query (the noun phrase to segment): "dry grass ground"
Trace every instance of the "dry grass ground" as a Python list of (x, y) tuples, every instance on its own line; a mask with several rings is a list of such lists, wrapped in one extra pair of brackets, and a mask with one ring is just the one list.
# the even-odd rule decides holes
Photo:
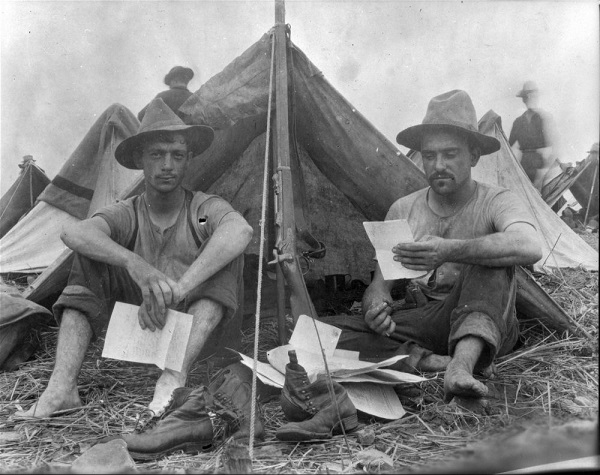
[[(517, 458), (513, 452), (500, 453), (499, 447), (533, 445), (540, 462), (553, 457), (571, 458), (586, 454), (595, 443), (598, 411), (598, 274), (574, 270), (564, 270), (553, 275), (538, 276), (540, 282), (586, 333), (559, 335), (535, 322), (522, 322), (522, 346), (497, 362), (498, 372), (496, 379), (487, 382), (492, 394), (484, 411), (472, 412), (453, 404), (444, 404), (442, 398), (442, 374), (424, 374), (431, 379), (422, 384), (397, 389), (407, 413), (402, 419), (392, 422), (361, 416), (362, 429), (374, 432), (374, 442), (368, 447), (356, 433), (323, 442), (298, 444), (278, 442), (274, 431), (284, 420), (277, 401), (267, 402), (262, 409), (267, 434), (266, 440), (255, 444), (252, 466), (255, 473), (332, 473), (343, 469), (347, 472), (428, 472), (439, 466), (458, 472), (483, 472), (514, 468)], [(85, 407), (52, 419), (30, 422), (11, 421), (10, 415), (19, 407), (27, 407), (36, 400), (45, 387), (52, 370), (56, 342), (57, 328), (49, 328), (41, 334), (41, 347), (36, 358), (13, 372), (0, 374), (0, 471), (7, 473), (51, 473), (68, 472), (71, 463), (99, 437), (133, 430), (139, 424), (143, 409), (151, 399), (154, 381), (160, 370), (147, 366), (101, 359), (101, 341), (96, 342), (86, 358), (80, 380), (80, 391)], [(200, 455), (174, 454), (154, 462), (137, 464), (138, 470), (148, 473), (222, 473), (223, 448)], [(265, 351), (278, 344), (275, 323), (264, 322), (260, 334), (260, 358), (265, 362)], [(360, 451), (373, 448), (389, 456), (392, 465), (364, 466), (360, 461)], [(209, 362), (198, 362), (188, 382), (189, 386), (203, 384), (214, 370)], [(244, 335), (244, 353), (252, 354), (254, 329)], [(596, 233), (585, 237), (598, 249), (598, 237)], [(558, 433), (559, 441), (547, 438)]]

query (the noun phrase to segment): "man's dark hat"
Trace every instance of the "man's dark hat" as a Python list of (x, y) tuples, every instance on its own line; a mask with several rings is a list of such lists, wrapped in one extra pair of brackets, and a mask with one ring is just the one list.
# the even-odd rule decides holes
[(466, 134), (480, 147), (482, 155), (490, 154), (500, 149), (500, 142), (494, 137), (479, 133), (475, 109), (469, 96), (464, 90), (453, 90), (433, 98), (429, 103), (427, 111), (422, 123), (408, 128), (400, 132), (396, 139), (398, 143), (416, 151), (421, 151), (422, 134), (427, 131), (436, 131), (442, 129), (454, 129)]
[(164, 78), (164, 84), (169, 85), (172, 80), (178, 78), (183, 80), (187, 83), (193, 78), (194, 74), (193, 70), (189, 68), (181, 66), (175, 66), (170, 70)]
[(185, 136), (189, 151), (195, 156), (200, 154), (210, 146), (214, 137), (213, 129), (207, 126), (185, 124), (165, 103), (161, 98), (155, 98), (149, 104), (140, 126), (137, 134), (122, 141), (117, 147), (115, 151), (115, 157), (118, 162), (125, 167), (131, 169), (140, 169), (135, 163), (134, 153), (142, 144), (150, 139), (159, 132), (176, 132)]

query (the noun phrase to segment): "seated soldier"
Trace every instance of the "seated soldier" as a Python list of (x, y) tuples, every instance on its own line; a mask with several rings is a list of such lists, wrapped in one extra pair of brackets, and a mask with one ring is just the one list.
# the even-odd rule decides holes
[(476, 166), (481, 156), (498, 150), (500, 145), (497, 139), (478, 133), (475, 109), (469, 96), (464, 91), (454, 90), (431, 99), (422, 124), (411, 127), (399, 133), (396, 139), (400, 144), (421, 152), (424, 170), (430, 186), (397, 200), (389, 209), (385, 220), (407, 219), (416, 242), (399, 242), (393, 249), (394, 259), (409, 269), (428, 271), (425, 276), (412, 282), (421, 295), (419, 307), (410, 309), (392, 308), (391, 291), (396, 282), (384, 280), (380, 268), (376, 269), (373, 281), (365, 291), (362, 302), (363, 316), (336, 316), (325, 321), (344, 329), (337, 347), (360, 352), (361, 359), (377, 360), (400, 354), (410, 354), (404, 367), (426, 371), (446, 371), (444, 385), (446, 402), (454, 396), (479, 397), (487, 394), (487, 386), (474, 378), (474, 371), (490, 368), (495, 357), (508, 353), (517, 341), (518, 327), (515, 310), (516, 283), (514, 265), (530, 265), (542, 258), (539, 240), (529, 208), (509, 190), (473, 181), (470, 168)]
[(252, 228), (226, 201), (217, 196), (187, 190), (181, 186), (191, 161), (209, 147), (213, 139), (211, 127), (185, 125), (161, 99), (154, 99), (150, 105), (137, 133), (121, 142), (115, 151), (116, 160), (126, 168), (143, 170), (146, 188), (143, 194), (100, 209), (91, 217), (63, 230), (61, 237), (67, 246), (76, 252), (68, 284), (52, 309), (60, 323), (55, 366), (47, 387), (37, 402), (27, 411), (15, 413), (17, 417), (47, 417), (58, 411), (81, 406), (77, 381), (89, 342), (106, 329), (115, 300), (139, 305), (139, 325), (148, 332), (163, 328), (168, 307), (194, 315), (190, 342), (185, 352), (182, 372), (165, 369), (159, 378), (149, 407), (157, 416), (163, 413), (174, 389), (184, 386), (189, 369), (208, 341), (218, 340), (227, 328), (236, 325), (232, 320), (238, 305), (237, 296), (243, 264), (243, 253), (252, 236)]

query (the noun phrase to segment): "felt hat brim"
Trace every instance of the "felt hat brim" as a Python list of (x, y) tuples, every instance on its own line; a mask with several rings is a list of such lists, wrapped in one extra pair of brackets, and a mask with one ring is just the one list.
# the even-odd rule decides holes
[(129, 169), (140, 169), (135, 162), (135, 153), (140, 150), (143, 144), (151, 140), (153, 136), (166, 132), (176, 132), (182, 134), (186, 139), (188, 146), (188, 150), (195, 156), (199, 155), (209, 148), (213, 141), (214, 137), (214, 133), (212, 128), (206, 126), (194, 125), (169, 125), (157, 130), (152, 130), (139, 133), (126, 139), (118, 145), (115, 151), (115, 158), (120, 164)]
[(493, 153), (500, 149), (500, 143), (497, 139), (462, 126), (449, 123), (443, 123), (435, 124), (430, 123), (426, 124), (420, 124), (409, 127), (397, 134), (396, 140), (399, 144), (420, 152), (423, 134), (426, 132), (434, 132), (444, 130), (456, 131), (462, 135), (467, 135), (480, 147), (482, 156)]

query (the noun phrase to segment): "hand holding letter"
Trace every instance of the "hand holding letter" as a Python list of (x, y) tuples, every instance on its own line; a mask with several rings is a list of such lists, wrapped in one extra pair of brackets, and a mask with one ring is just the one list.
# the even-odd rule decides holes
[(396, 244), (391, 251), (394, 253), (394, 260), (399, 262), (408, 269), (429, 271), (438, 267), (442, 264), (447, 261), (447, 240), (436, 236), (426, 235), (421, 240), (414, 242), (404, 242)]
[(134, 260), (127, 268), (128, 271), (132, 278), (140, 288), (143, 297), (143, 301), (139, 311), (139, 322), (142, 329), (149, 328), (152, 332), (157, 328), (162, 329), (165, 323), (167, 308), (174, 306), (180, 301), (182, 297), (180, 293), (178, 284), (172, 279), (149, 264), (141, 257)]

